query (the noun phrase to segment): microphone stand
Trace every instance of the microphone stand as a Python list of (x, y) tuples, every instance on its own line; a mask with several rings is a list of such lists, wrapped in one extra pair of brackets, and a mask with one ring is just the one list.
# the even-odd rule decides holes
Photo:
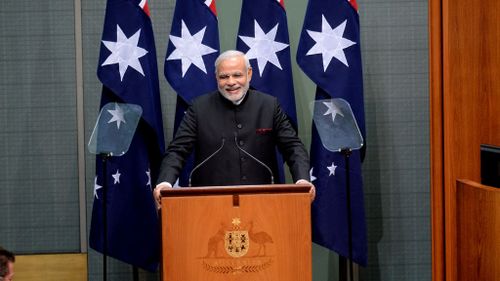
[(351, 205), (350, 182), (350, 175), (349, 158), (353, 151), (349, 148), (343, 148), (339, 151), (343, 154), (345, 160), (346, 182), (346, 204), (347, 212), (348, 234), (348, 259), (349, 257), (348, 266), (348, 270), (349, 276), (348, 280), (353, 281), (353, 264), (352, 259), (353, 253), (352, 230), (352, 216)]
[(264, 163), (252, 155), (244, 149), (239, 145), (238, 146), (237, 134), (235, 131), (234, 136), (235, 144), (237, 148), (262, 166), (267, 169), (270, 174), (270, 179), (272, 186), (274, 183), (274, 176), (272, 170)]
[(102, 187), (103, 189), (102, 217), (103, 227), (103, 281), (107, 281), (107, 224), (107, 176), (106, 178), (107, 172), (107, 160), (113, 155), (110, 153), (101, 153), (100, 155), (102, 159), (103, 165), (102, 169), (104, 178)]
[(192, 186), (191, 181), (193, 173), (200, 167), (203, 165), (220, 151), (224, 146), (225, 142), (225, 138), (223, 137), (222, 136), (221, 146), (214, 152), (201, 162), (193, 168), (189, 174), (188, 182), (188, 186), (190, 187)]

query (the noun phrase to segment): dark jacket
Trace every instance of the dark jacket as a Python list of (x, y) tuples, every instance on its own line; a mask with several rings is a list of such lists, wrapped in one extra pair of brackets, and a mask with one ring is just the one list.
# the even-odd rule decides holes
[(241, 104), (235, 105), (226, 99), (218, 92), (214, 92), (201, 96), (193, 101), (185, 115), (181, 124), (162, 161), (158, 183), (165, 181), (174, 184), (188, 156), (195, 148), (195, 166), (209, 157), (221, 147), (220, 151), (194, 171), (192, 175), (192, 186), (262, 184), (269, 184), (271, 175), (267, 169), (242, 151), (244, 150), (265, 164), (272, 170), (274, 177), (278, 178), (278, 170), (275, 151), (276, 145), (290, 168), (294, 182), (300, 179), (309, 180), (309, 159), (308, 154), (286, 115), (281, 108), (276, 98), (250, 89)]

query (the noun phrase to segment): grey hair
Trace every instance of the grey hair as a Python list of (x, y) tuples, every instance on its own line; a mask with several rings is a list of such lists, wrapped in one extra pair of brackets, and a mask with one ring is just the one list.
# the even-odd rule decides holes
[(227, 50), (219, 55), (217, 59), (215, 61), (215, 71), (217, 74), (217, 70), (220, 63), (224, 60), (229, 59), (235, 57), (239, 57), (239, 56), (243, 57), (243, 58), (245, 62), (246, 70), (251, 69), (251, 66), (249, 60), (243, 52), (236, 50)]

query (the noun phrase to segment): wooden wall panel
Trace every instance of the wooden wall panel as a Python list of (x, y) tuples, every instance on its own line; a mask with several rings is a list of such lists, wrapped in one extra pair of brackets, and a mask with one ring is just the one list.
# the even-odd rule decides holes
[[(456, 242), (456, 227), (448, 218), (455, 213), (455, 179), (467, 179), (480, 182), (480, 144), (484, 143), (500, 145), (500, 56), (499, 52), (500, 38), (500, 1), (440, 0), (430, 0), (430, 28), (431, 112), (432, 116), (431, 127), (433, 133), (431, 137), (431, 158), (433, 162), (431, 168), (433, 226), (433, 259), (441, 259), (440, 252), (444, 251), (444, 260), (433, 260), (433, 280), (456, 280), (457, 275)], [(445, 268), (444, 279), (439, 275), (440, 267), (443, 263)], [(435, 24), (442, 24), (442, 29), (437, 28)], [(444, 222), (444, 237), (441, 230)], [(437, 11), (439, 7), (441, 11), (441, 16)], [(442, 116), (438, 111), (441, 106)], [(441, 63), (442, 67), (437, 66)]]
[(457, 196), (456, 200), (457, 210), (456, 216), (457, 232), (457, 281), (484, 280), (500, 280), (500, 269), (498, 266), (500, 263), (500, 241), (497, 234), (500, 233), (500, 189), (487, 186), (471, 181), (459, 181), (457, 183)]
[(41, 254), (39, 255), (20, 255), (16, 256), (16, 261), (14, 266), (15, 276), (15, 280), (31, 281), (40, 280), (76, 281), (87, 281), (87, 254)]
[(430, 109), (430, 133), (431, 139), (430, 146), (431, 190), (430, 194), (431, 198), (431, 221), (432, 231), (431, 235), (432, 259), (432, 280), (444, 280), (445, 276), (444, 249), (444, 201), (443, 178), (444, 174), (443, 169), (443, 137), (442, 82), (442, 58), (442, 8), (441, 1), (429, 1), (429, 61)]

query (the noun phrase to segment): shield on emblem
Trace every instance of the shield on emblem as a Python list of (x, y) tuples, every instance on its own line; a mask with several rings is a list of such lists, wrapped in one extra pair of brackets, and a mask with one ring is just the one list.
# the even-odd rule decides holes
[(248, 231), (225, 231), (225, 247), (226, 251), (230, 256), (235, 257), (241, 257), (247, 254), (249, 247), (249, 238)]

